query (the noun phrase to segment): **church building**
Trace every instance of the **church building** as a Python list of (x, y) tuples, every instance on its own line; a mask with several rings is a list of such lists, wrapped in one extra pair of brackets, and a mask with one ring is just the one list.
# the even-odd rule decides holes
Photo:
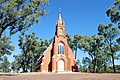
[(58, 20), (56, 24), (56, 29), (53, 44), (52, 42), (48, 48), (47, 48), (43, 54), (44, 55), (40, 58), (39, 58), (38, 62), (40, 62), (39, 70), (42, 72), (68, 72), (77, 71), (77, 67), (76, 63), (75, 56), (71, 49), (67, 43), (67, 39), (65, 31), (65, 26), (61, 16), (61, 12), (59, 12)]

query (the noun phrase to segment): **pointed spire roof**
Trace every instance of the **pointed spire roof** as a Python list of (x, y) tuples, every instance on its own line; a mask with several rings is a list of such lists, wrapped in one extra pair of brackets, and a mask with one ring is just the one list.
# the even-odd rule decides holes
[(61, 15), (61, 9), (59, 7), (59, 14), (57, 24), (59, 25), (63, 25), (63, 23)]
[(55, 35), (58, 36), (64, 36), (65, 38), (65, 32), (64, 23), (62, 19), (61, 13), (61, 9), (59, 8), (58, 20), (57, 21), (56, 26), (56, 30)]

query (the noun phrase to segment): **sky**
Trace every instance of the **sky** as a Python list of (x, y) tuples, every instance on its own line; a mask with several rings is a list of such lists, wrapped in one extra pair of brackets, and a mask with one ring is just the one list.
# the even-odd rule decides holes
[[(29, 34), (33, 32), (35, 32), (38, 37), (40, 38), (49, 40), (54, 37), (55, 33), (55, 29), (57, 20), (58, 18), (59, 8), (61, 8), (62, 18), (63, 19), (65, 24), (65, 28), (66, 32), (70, 34), (72, 37), (76, 34), (79, 34), (88, 36), (97, 35), (97, 29), (98, 25), (102, 23), (106, 24), (110, 23), (110, 21), (106, 14), (106, 11), (112, 4), (113, 6), (114, 0), (49, 0), (49, 5), (46, 7), (45, 7), (47, 11), (47, 15), (42, 17), (40, 17), (40, 22), (33, 25), (32, 25), (26, 33)], [(20, 53), (20, 51), (18, 45), (18, 37), (19, 33), (18, 33), (14, 35), (13, 34), (12, 39), (13, 43), (11, 44), (15, 46), (15, 50), (11, 56), (9, 56), (9, 61), (11, 61), (11, 63), (14, 59), (12, 56), (12, 55)], [(88, 54), (84, 54), (82, 51), (78, 51), (78, 55), (77, 58), (81, 61), (83, 57), (87, 55)], [(120, 64), (120, 61), (115, 61), (115, 64)]]

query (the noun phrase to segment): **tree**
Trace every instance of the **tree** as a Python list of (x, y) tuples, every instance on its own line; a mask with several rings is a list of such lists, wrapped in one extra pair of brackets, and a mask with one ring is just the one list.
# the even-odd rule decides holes
[[(17, 59), (19, 58), (15, 58), (16, 60), (11, 63), (11, 68), (13, 71), (14, 72), (18, 72), (20, 68), (20, 64)], [(18, 56), (13, 56), (16, 57)]]
[[(36, 66), (37, 62), (37, 61), (39, 58), (40, 57), (41, 57), (43, 53), (49, 45), (50, 43), (46, 40), (42, 40), (41, 38), (38, 42), (38, 37), (34, 34), (36, 33), (31, 33), (33, 34), (29, 34), (24, 37), (25, 36), (19, 36), (19, 44), (18, 44), (21, 50), (21, 54), (13, 56), (15, 57), (15, 59), (14, 63), (18, 63), (17, 66), (18, 66), (17, 69), (18, 71), (20, 68), (24, 71), (22, 72), (28, 72), (29, 71), (34, 72), (32, 71), (37, 71), (38, 66)], [(14, 66), (13, 64), (13, 68), (14, 70)]]
[[(82, 68), (83, 72), (87, 72), (88, 66), (90, 66), (91, 62), (91, 60), (87, 57), (83, 57), (82, 62), (83, 66), (83, 70)], [(90, 69), (89, 68), (89, 70), (90, 70)]]
[(71, 36), (67, 33), (66, 35), (67, 39), (67, 42), (72, 51), (74, 51), (74, 49), (73, 40)]
[(74, 34), (73, 46), (74, 46), (75, 54), (75, 60), (77, 56), (78, 47), (79, 43), (79, 38), (80, 38), (78, 34), (76, 34), (75, 36)]
[(83, 60), (89, 64), (89, 71), (92, 72), (98, 72), (98, 69), (100, 69), (102, 64), (102, 55), (103, 57), (102, 53), (102, 49), (101, 49), (103, 45), (102, 41), (103, 37), (101, 36), (86, 36), (85, 35), (83, 44), (81, 44), (82, 46), (80, 47), (84, 49), (83, 50), (87, 52), (89, 56), (89, 57), (84, 58)]
[[(23, 64), (23, 60), (24, 56), (20, 54), (16, 55), (14, 55), (12, 56), (16, 59), (11, 63), (11, 68), (13, 71), (14, 72), (18, 72), (21, 68), (23, 70), (24, 65)], [(25, 72), (25, 71), (26, 70), (22, 71)]]
[(81, 60), (77, 59), (76, 63), (80, 68), (81, 64), (80, 61)]
[(9, 29), (10, 35), (14, 34), (19, 31), (23, 33), (27, 30), (28, 30), (29, 27), (36, 22), (40, 21), (39, 20), (39, 16), (41, 15), (42, 16), (46, 13), (45, 10), (44, 6), (48, 3), (48, 0), (0, 0), (0, 37), (1, 37), (3, 32), (7, 29)]
[(21, 61), (20, 59), (20, 62), (22, 66), (21, 66), (23, 70), (23, 72), (27, 72), (29, 70), (33, 71), (33, 64), (34, 54), (35, 54), (37, 49), (39, 48), (37, 46), (40, 44), (37, 42), (37, 38), (33, 32), (32, 34), (28, 35), (25, 36), (25, 40), (23, 36), (20, 36), (19, 39), (19, 44), (18, 44), (20, 48), (22, 51), (21, 52), (23, 53), (18, 56), (23, 57)]
[(115, 0), (114, 5), (109, 8), (106, 12), (107, 16), (110, 17), (111, 22), (116, 23), (118, 23), (118, 28), (120, 28), (120, 0)]
[[(107, 68), (107, 66), (111, 64), (111, 60), (110, 55), (108, 55), (110, 52), (110, 48), (108, 44), (103, 43), (102, 51), (102, 55), (103, 53), (101, 60), (102, 58), (102, 64), (103, 62), (102, 67), (103, 65), (102, 72), (106, 72)], [(103, 40), (103, 42), (104, 42), (104, 41)]]
[(73, 39), (71, 43), (70, 43), (72, 47), (72, 49), (75, 53), (75, 60), (77, 56), (77, 54), (78, 49), (81, 49), (81, 44), (83, 40), (83, 36), (78, 34), (75, 34)]
[(98, 27), (98, 35), (103, 35), (104, 37), (104, 41), (106, 45), (109, 45), (109, 54), (107, 55), (110, 55), (112, 59), (113, 68), (114, 72), (116, 72), (115, 70), (115, 66), (114, 59), (115, 61), (116, 52), (119, 50), (115, 47), (117, 47), (115, 40), (116, 38), (119, 34), (119, 32), (117, 28), (116, 28), (111, 24), (106, 25), (102, 24), (101, 23)]
[(4, 55), (3, 60), (0, 67), (2, 72), (10, 72), (10, 67), (9, 69), (10, 65), (10, 61), (9, 63), (7, 56), (5, 56)]
[(118, 37), (117, 42), (120, 46), (120, 38), (119, 39)]
[(73, 40), (70, 35), (67, 33), (66, 35), (68, 44), (72, 50), (74, 53), (75, 51), (75, 60), (77, 56), (77, 52), (79, 48), (80, 43), (79, 45), (80, 41), (80, 38), (81, 40), (82, 36), (78, 34), (74, 35), (74, 36)]
[(10, 45), (11, 42), (10, 37), (4, 36), (0, 38), (0, 59), (1, 61), (1, 57), (5, 55), (5, 54), (9, 55), (13, 52), (10, 52), (14, 50), (14, 46)]

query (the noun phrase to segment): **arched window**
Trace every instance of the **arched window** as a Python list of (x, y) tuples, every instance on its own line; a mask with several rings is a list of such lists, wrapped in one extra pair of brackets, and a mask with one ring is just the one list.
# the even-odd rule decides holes
[(64, 44), (62, 43), (58, 43), (58, 54), (64, 54)]

